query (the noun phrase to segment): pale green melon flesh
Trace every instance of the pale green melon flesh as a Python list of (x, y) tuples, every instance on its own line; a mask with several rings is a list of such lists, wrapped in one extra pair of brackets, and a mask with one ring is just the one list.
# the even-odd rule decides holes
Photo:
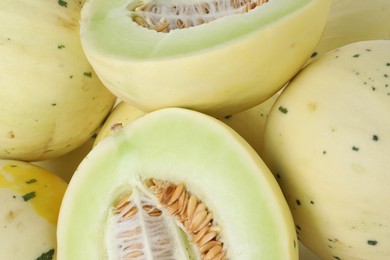
[(125, 127), (122, 132), (101, 141), (91, 152), (81, 164), (71, 180), (61, 208), (58, 233), (58, 259), (104, 259), (107, 253), (104, 244), (108, 211), (113, 202), (117, 200), (121, 192), (147, 178), (154, 178), (177, 183), (183, 182), (189, 191), (201, 199), (214, 214), (214, 219), (222, 228), (221, 235), (226, 247), (229, 259), (298, 259), (298, 246), (291, 216), (280, 189), (272, 175), (263, 162), (240, 136), (215, 119), (193, 111), (176, 108), (168, 108), (148, 114)]
[(356, 43), (342, 47), (327, 54), (310, 64), (291, 82), (281, 94), (272, 108), (265, 127), (264, 146), (264, 160), (278, 179), (293, 214), (300, 241), (323, 259), (387, 259), (390, 254), (389, 242), (390, 234), (389, 224), (390, 211), (387, 203), (390, 199), (389, 187), (390, 123), (389, 119), (390, 103), (390, 40), (379, 40)]
[(146, 29), (133, 22), (129, 16), (130, 12), (126, 8), (127, 5), (136, 1), (124, 0), (107, 1), (101, 0), (94, 0), (86, 3), (86, 5), (83, 9), (81, 25), (81, 36), (88, 46), (93, 45), (95, 49), (100, 49), (110, 55), (114, 55), (118, 58), (145, 59), (168, 58), (175, 56), (187, 55), (193, 52), (199, 51), (228, 43), (246, 35), (270, 25), (285, 16), (298, 10), (313, 1), (307, 0), (295, 1), (273, 0), (265, 4), (266, 8), (259, 7), (244, 15), (237, 15), (227, 16), (210, 23), (188, 29), (178, 30), (174, 30), (169, 33), (158, 33), (155, 31)]

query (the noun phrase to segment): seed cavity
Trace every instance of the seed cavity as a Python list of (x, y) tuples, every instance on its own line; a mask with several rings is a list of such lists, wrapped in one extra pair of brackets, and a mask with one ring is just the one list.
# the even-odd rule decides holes
[[(117, 259), (173, 259), (178, 258), (177, 253), (178, 243), (184, 244), (178, 241), (177, 230), (182, 230), (187, 236), (187, 243), (191, 244), (194, 251), (201, 260), (212, 259), (227, 259), (227, 253), (220, 235), (221, 229), (213, 220), (213, 214), (208, 209), (206, 205), (193, 194), (190, 194), (186, 189), (184, 184), (176, 184), (155, 179), (149, 179), (144, 182), (147, 192), (135, 188), (131, 191), (121, 196), (114, 204), (111, 209), (112, 218), (110, 220), (109, 228), (111, 233), (108, 240), (113, 243), (110, 255)], [(174, 224), (175, 228), (171, 229)]]
[(184, 5), (178, 2), (174, 3), (163, 3), (156, 1), (142, 2), (144, 1), (134, 2), (128, 5), (128, 9), (132, 20), (142, 27), (160, 32), (168, 32), (177, 29), (182, 29), (197, 26), (206, 23), (208, 23), (222, 17), (235, 14), (246, 13), (255, 8), (269, 1), (270, 0), (215, 0), (211, 2), (190, 2)]

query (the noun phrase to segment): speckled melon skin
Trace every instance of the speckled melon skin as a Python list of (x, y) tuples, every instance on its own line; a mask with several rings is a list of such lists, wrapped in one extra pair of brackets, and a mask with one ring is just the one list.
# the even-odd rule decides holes
[(15, 0), (2, 0), (0, 4), (0, 121), (0, 158), (34, 161), (54, 158), (64, 154), (78, 147), (89, 139), (100, 126), (102, 122), (114, 104), (116, 99), (103, 85), (94, 72), (91, 66), (84, 55), (79, 36), (79, 26), (80, 12), (83, 1), (73, 0), (55, 1), (39, 0), (35, 1)]
[(307, 247), (323, 259), (386, 259), (390, 257), (390, 228), (389, 224), (390, 210), (387, 202), (390, 201), (390, 192), (388, 188), (390, 163), (390, 124), (388, 113), (390, 109), (390, 40), (378, 40), (353, 43), (332, 51), (312, 63), (299, 73), (280, 95), (270, 113), (266, 124), (264, 144), (265, 161), (276, 177), (285, 195), (293, 214), (299, 239)]
[[(129, 19), (124, 7), (131, 1), (125, 0), (118, 0), (112, 4), (104, 4), (98, 0), (90, 0), (84, 5), (81, 23), (81, 38), (86, 55), (105, 85), (121, 99), (143, 111), (147, 112), (166, 107), (183, 107), (218, 116), (223, 116), (242, 111), (261, 103), (278, 91), (305, 64), (319, 40), (326, 22), (331, 0), (313, 0), (297, 2), (274, 0), (240, 17), (236, 16), (228, 17), (195, 27), (173, 31), (167, 34), (155, 32), (144, 28), (140, 29)], [(290, 8), (296, 3), (301, 6), (290, 13), (275, 17), (267, 17), (267, 4), (283, 10), (286, 5)], [(196, 49), (196, 45), (204, 44), (199, 39), (220, 38), (222, 34), (232, 34), (231, 38), (227, 37), (225, 41), (209, 44)], [(266, 17), (258, 22), (257, 28), (238, 36), (237, 32), (246, 30), (245, 25), (254, 26), (249, 22), (263, 16)], [(149, 41), (156, 42), (146, 54), (138, 54), (137, 45), (150, 45)], [(174, 39), (178, 41), (177, 51), (166, 51), (163, 46), (169, 47), (176, 44)], [(133, 32), (137, 33), (141, 30), (147, 31), (137, 38), (132, 38)], [(114, 29), (117, 24), (122, 29)], [(105, 39), (110, 37), (114, 38), (110, 41)], [(216, 37), (215, 32), (220, 33)]]
[(0, 242), (1, 246), (0, 255), (0, 259), (56, 259), (57, 247), (56, 231), (59, 209), (67, 184), (55, 174), (35, 165), (20, 161), (12, 160), (0, 160)]

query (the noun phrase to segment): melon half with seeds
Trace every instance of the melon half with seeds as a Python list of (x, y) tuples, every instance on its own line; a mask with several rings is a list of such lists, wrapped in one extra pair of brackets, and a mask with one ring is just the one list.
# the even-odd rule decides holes
[(81, 163), (72, 178), (61, 205), (58, 233), (58, 259), (199, 259), (298, 259), (298, 244), (290, 211), (280, 189), (271, 173), (260, 158), (240, 136), (218, 120), (195, 111), (178, 108), (167, 108), (149, 113), (127, 125), (119, 132), (100, 141)]
[(181, 1), (139, 0), (88, 0), (82, 9), (81, 22), (81, 41), (88, 59), (105, 85), (121, 99), (144, 111), (151, 111), (166, 107), (184, 107), (216, 115), (227, 115), (247, 109), (264, 101), (275, 93), (304, 65), (321, 37), (330, 9), (330, 0), (224, 0)]

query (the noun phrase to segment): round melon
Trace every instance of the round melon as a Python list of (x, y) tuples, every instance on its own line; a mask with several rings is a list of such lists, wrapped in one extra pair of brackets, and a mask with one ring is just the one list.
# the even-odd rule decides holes
[(38, 0), (34, 1), (18, 0), (1, 0), (0, 5), (0, 81), (1, 88), (0, 97), (0, 158), (33, 161), (55, 158), (77, 148), (89, 139), (100, 126), (114, 104), (116, 97), (106, 89), (95, 73), (85, 56), (81, 44), (79, 34), (79, 25), (80, 13), (83, 1), (73, 0)]
[(59, 209), (67, 184), (59, 177), (53, 173), (42, 168), (29, 163), (15, 160), (0, 160), (0, 199), (1, 203), (0, 216), (0, 238), (1, 252), (0, 254), (2, 259), (36, 259), (40, 260), (47, 259), (55, 259), (57, 251), (57, 245), (56, 232)]
[(119, 132), (99, 142), (81, 163), (71, 180), (61, 207), (58, 228), (58, 259), (122, 259), (134, 257), (149, 259), (234, 259), (298, 259), (298, 245), (291, 214), (281, 191), (270, 171), (251, 147), (233, 130), (214, 118), (194, 111), (178, 108), (167, 108), (149, 113), (127, 125)]
[(83, 7), (81, 19), (81, 40), (87, 57), (104, 84), (121, 99), (143, 111), (149, 112), (163, 107), (184, 107), (214, 115), (224, 116), (250, 108), (266, 100), (280, 89), (307, 61), (319, 40), (325, 25), (330, 7), (330, 0), (325, 0), (215, 1), (181, 1), (89, 0)]
[(390, 40), (374, 40), (349, 44), (330, 52), (311, 63), (301, 71), (279, 96), (269, 114), (265, 128), (264, 149), (264, 159), (277, 179), (284, 193), (293, 215), (299, 240), (322, 259), (387, 259), (390, 255), (390, 228), (388, 224), (390, 209), (387, 203), (390, 199), (390, 191), (388, 187), (390, 180), (390, 124), (388, 112), (390, 111)]

